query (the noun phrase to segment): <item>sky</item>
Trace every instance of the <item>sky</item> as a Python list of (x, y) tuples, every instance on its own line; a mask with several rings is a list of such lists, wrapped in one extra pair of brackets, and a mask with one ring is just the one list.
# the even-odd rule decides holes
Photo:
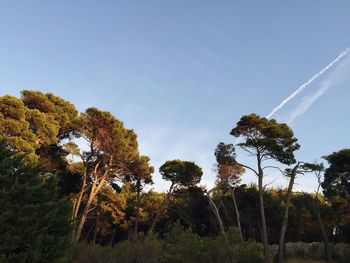
[[(195, 162), (204, 169), (202, 184), (212, 188), (216, 177), (213, 168), (215, 162), (214, 149), (219, 142), (235, 143), (236, 139), (228, 134), (242, 115), (254, 112), (265, 117), (303, 83), (325, 67), (350, 45), (350, 1), (197, 1), (191, 0), (163, 1), (107, 1), (0, 0), (0, 95), (8, 94), (19, 96), (22, 89), (30, 89), (51, 92), (72, 102), (81, 111), (92, 106), (111, 112), (129, 128), (133, 128), (137, 132), (141, 153), (150, 156), (156, 171), (163, 162), (172, 159), (181, 159)], [(291, 100), (272, 117), (281, 122), (288, 122), (302, 146), (296, 155), (300, 161), (321, 161), (321, 157), (349, 146), (350, 110), (350, 55), (348, 54), (330, 69)], [(304, 175), (297, 179), (295, 189), (305, 191), (314, 191), (317, 182), (313, 175)], [(278, 187), (285, 187), (288, 181), (274, 171), (268, 171), (265, 183)], [(157, 172), (153, 175), (155, 183), (152, 187), (156, 190), (164, 190), (169, 186)], [(238, 151), (238, 160), (254, 166), (252, 159), (244, 152)], [(256, 182), (256, 178), (250, 174), (245, 174), (242, 183)]]

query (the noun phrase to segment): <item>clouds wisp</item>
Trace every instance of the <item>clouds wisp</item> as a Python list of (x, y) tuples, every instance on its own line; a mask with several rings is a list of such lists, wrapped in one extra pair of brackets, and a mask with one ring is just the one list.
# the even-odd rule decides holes
[(270, 118), (287, 103), (304, 90), (304, 89), (318, 78), (333, 66), (340, 60), (349, 52), (350, 48), (348, 48), (342, 52), (338, 57), (331, 62), (324, 68), (307, 81), (300, 86), (290, 95), (285, 99), (267, 115), (266, 118)]

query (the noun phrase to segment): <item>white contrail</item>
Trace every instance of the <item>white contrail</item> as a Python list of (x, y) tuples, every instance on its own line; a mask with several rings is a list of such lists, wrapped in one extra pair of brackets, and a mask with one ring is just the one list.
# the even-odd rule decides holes
[(323, 81), (321, 88), (311, 95), (304, 97), (295, 110), (290, 114), (289, 119), (285, 122), (289, 125), (298, 117), (306, 112), (318, 98), (322, 96), (331, 86), (333, 83), (330, 81), (325, 81), (324, 83)]
[(304, 83), (290, 95), (285, 99), (267, 115), (266, 118), (270, 118), (287, 103), (297, 95), (301, 92), (309, 85), (324, 73), (340, 60), (343, 57), (349, 52), (350, 48), (348, 48), (345, 50), (335, 59), (324, 68), (307, 81)]

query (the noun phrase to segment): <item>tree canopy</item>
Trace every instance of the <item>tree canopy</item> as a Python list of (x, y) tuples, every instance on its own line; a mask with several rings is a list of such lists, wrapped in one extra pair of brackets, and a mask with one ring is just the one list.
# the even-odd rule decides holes
[(0, 201), (1, 205), (0, 218), (0, 261), (5, 263), (30, 262), (56, 262), (58, 263), (69, 262), (70, 258), (71, 242), (71, 234), (72, 226), (70, 222), (70, 215), (71, 211), (69, 203), (66, 199), (59, 199), (58, 194), (57, 179), (51, 174), (47, 174), (38, 166), (24, 163), (22, 158), (15, 152), (8, 147), (4, 141), (0, 141)]
[(324, 181), (322, 185), (324, 192), (326, 196), (340, 195), (341, 196), (349, 199), (350, 195), (350, 149), (345, 149), (335, 152), (329, 155), (324, 157), (330, 165), (325, 171), (324, 177)]
[(171, 181), (174, 185), (185, 186), (193, 186), (199, 183), (201, 179), (203, 172), (201, 168), (193, 162), (188, 161), (184, 161), (176, 159), (177, 160), (166, 161), (159, 169), (161, 175), (164, 180)]
[(298, 144), (293, 132), (287, 124), (283, 123), (279, 123), (274, 119), (269, 120), (256, 114), (252, 113), (252, 114), (242, 116), (233, 129), (232, 129), (230, 134), (236, 137), (244, 136), (245, 141), (238, 144), (241, 147), (245, 149), (253, 149), (264, 158), (273, 158), (284, 164), (289, 165), (295, 163), (294, 152), (300, 148), (300, 145)]

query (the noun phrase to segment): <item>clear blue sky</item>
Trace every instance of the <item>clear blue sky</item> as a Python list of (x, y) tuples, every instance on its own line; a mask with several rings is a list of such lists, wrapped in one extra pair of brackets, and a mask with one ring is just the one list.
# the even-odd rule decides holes
[[(35, 89), (54, 93), (74, 103), (81, 111), (92, 105), (110, 111), (130, 128), (134, 128), (138, 134), (141, 152), (150, 156), (156, 169), (167, 159), (179, 158), (193, 160), (205, 169), (203, 183), (211, 186), (216, 178), (211, 170), (214, 160), (213, 150), (219, 141), (234, 142), (234, 138), (228, 134), (242, 114), (254, 112), (265, 116), (301, 84), (324, 67), (350, 45), (350, 1), (150, 1), (30, 1), (0, 0), (0, 95), (7, 94), (18, 96), (21, 89)], [(293, 121), (291, 125), (302, 146), (297, 157), (307, 161), (312, 161), (341, 148), (349, 147), (350, 109), (350, 60), (349, 55), (299, 95), (274, 116), (280, 121), (288, 121), (293, 113), (315, 98), (313, 104)], [(297, 181), (297, 188), (311, 191), (314, 186), (315, 178), (305, 176)], [(165, 189), (167, 185), (155, 174), (155, 189)], [(281, 187), (286, 181), (280, 177), (274, 184)], [(243, 182), (256, 181), (249, 175), (245, 175)], [(249, 162), (243, 153), (239, 152), (239, 159)], [(273, 173), (267, 181), (275, 179)]]

